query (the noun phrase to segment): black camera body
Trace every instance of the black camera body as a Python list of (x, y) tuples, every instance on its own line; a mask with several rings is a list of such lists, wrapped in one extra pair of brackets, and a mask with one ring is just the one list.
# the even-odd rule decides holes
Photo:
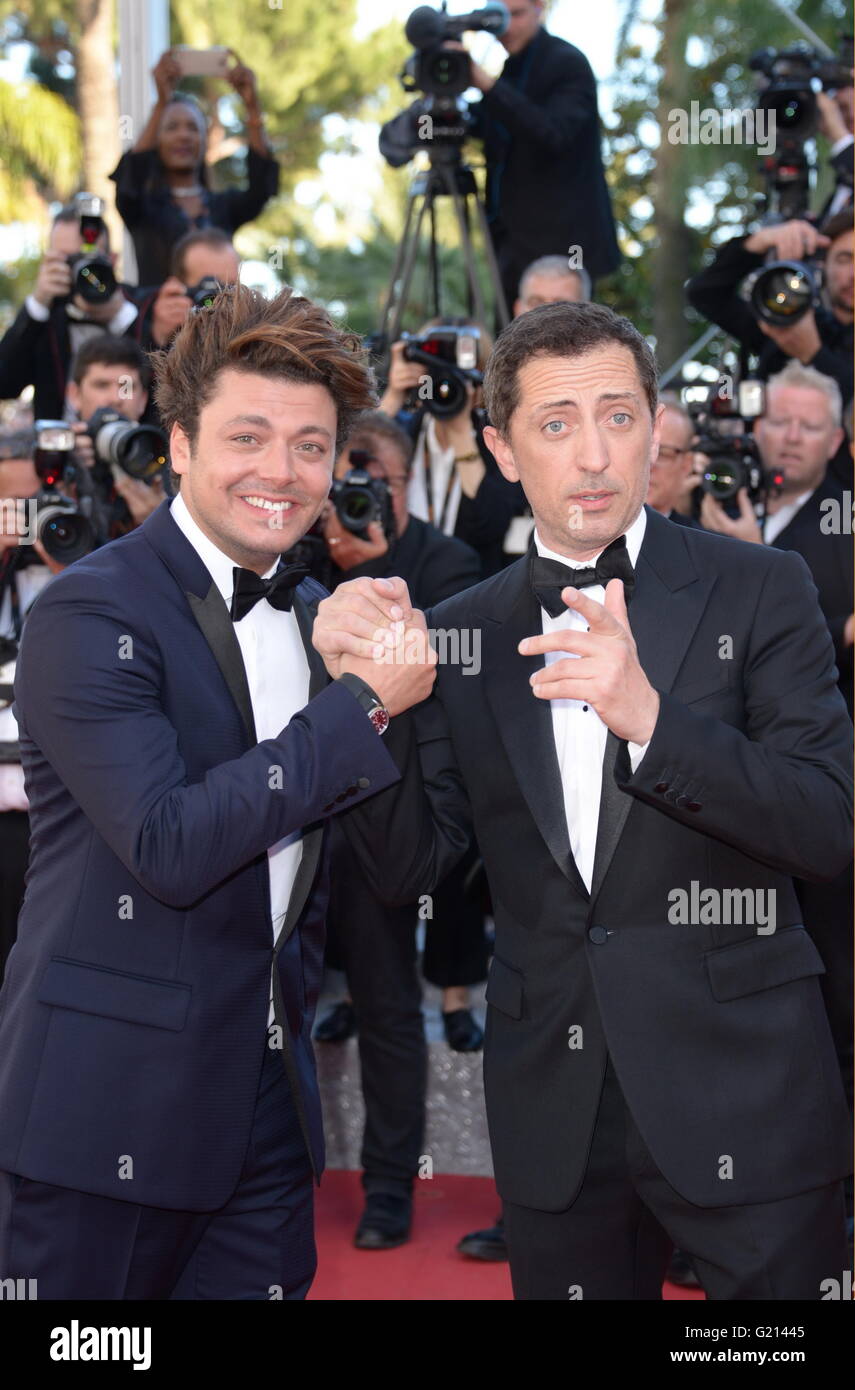
[(769, 473), (763, 467), (756, 441), (753, 436), (754, 421), (765, 413), (765, 386), (754, 379), (740, 382), (735, 402), (730, 392), (724, 391), (721, 382), (704, 389), (694, 387), (684, 394), (696, 431), (693, 449), (707, 456), (707, 463), (701, 483), (702, 489), (718, 501), (731, 516), (738, 516), (737, 493), (744, 487), (752, 504), (758, 503), (770, 494), (780, 490), (783, 479), (779, 472)]
[(218, 294), (223, 290), (223, 284), (213, 276), (206, 276), (201, 278), (197, 284), (186, 289), (186, 293), (191, 300), (193, 309), (207, 308), (211, 307)]
[(481, 9), (459, 16), (448, 16), (445, 2), (439, 11), (428, 5), (421, 6), (410, 14), (405, 26), (406, 37), (415, 50), (405, 66), (401, 81), (408, 90), (418, 90), (427, 95), (451, 98), (461, 95), (472, 83), (469, 53), (442, 47), (449, 40), (459, 40), (466, 31), (486, 31), (498, 37), (505, 32), (510, 22), (510, 16), (504, 4), (492, 0)]
[(380, 522), (387, 541), (390, 545), (396, 537), (396, 526), (389, 487), (384, 480), (373, 478), (361, 464), (367, 463), (370, 457), (365, 451), (351, 450), (350, 457), (354, 464), (344, 478), (333, 481), (330, 496), (339, 520), (344, 528), (360, 538), (366, 538), (369, 526), (374, 522)]
[(41, 485), (36, 497), (36, 535), (51, 558), (65, 566), (96, 549), (97, 539), (91, 522), (71, 499), (60, 493), (58, 484), (76, 479), (77, 467), (74, 459), (75, 433), (66, 422), (42, 419), (35, 422), (36, 445), (33, 457), (34, 466)]
[(841, 39), (839, 55), (830, 59), (806, 43), (796, 43), (784, 50), (765, 48), (753, 54), (749, 61), (750, 68), (763, 74), (769, 81), (761, 93), (758, 108), (775, 111), (776, 129), (785, 142), (796, 141), (803, 143), (814, 134), (818, 123), (818, 109), (812, 81), (817, 80), (824, 91), (837, 90), (851, 85), (852, 39)]
[(404, 406), (408, 409), (423, 409), (440, 419), (450, 418), (460, 413), (467, 401), (467, 386), (479, 386), (484, 378), (477, 365), (480, 331), (475, 325), (455, 326), (442, 325), (416, 335), (402, 334), (404, 360), (418, 363), (426, 367), (424, 382), (410, 394)]
[(74, 201), (80, 215), (80, 226), (81, 249), (79, 253), (67, 258), (72, 276), (72, 295), (79, 295), (87, 304), (101, 304), (109, 300), (116, 292), (117, 283), (111, 260), (105, 253), (95, 249), (99, 238), (105, 230), (103, 215), (103, 202), (99, 197), (86, 193), (79, 193)]
[(110, 407), (103, 407), (95, 411), (86, 427), (92, 439), (96, 457), (102, 464), (118, 466), (133, 478), (147, 480), (159, 473), (168, 460), (168, 442), (165, 433), (157, 426), (131, 421)]

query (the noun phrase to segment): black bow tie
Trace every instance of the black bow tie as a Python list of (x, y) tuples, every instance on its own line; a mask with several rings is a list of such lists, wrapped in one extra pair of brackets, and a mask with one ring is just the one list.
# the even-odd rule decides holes
[(267, 579), (262, 578), (252, 570), (235, 567), (233, 571), (234, 577), (234, 587), (230, 613), (233, 622), (239, 622), (254, 606), (260, 599), (265, 598), (275, 608), (282, 611), (290, 611), (292, 607), (293, 593), (300, 581), (309, 574), (308, 566), (295, 562), (283, 566)]
[(541, 605), (553, 619), (568, 610), (561, 598), (561, 590), (570, 585), (578, 589), (597, 585), (606, 585), (613, 577), (623, 580), (626, 602), (630, 600), (635, 584), (635, 573), (627, 551), (625, 537), (621, 536), (608, 545), (592, 567), (575, 568), (533, 553), (530, 564), (530, 584)]

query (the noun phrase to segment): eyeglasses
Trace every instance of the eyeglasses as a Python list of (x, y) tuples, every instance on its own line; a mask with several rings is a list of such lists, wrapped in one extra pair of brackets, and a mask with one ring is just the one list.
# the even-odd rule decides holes
[(664, 445), (660, 445), (658, 453), (658, 458), (664, 461), (673, 461), (680, 456), (686, 454), (694, 452), (691, 448), (679, 448), (675, 446)]

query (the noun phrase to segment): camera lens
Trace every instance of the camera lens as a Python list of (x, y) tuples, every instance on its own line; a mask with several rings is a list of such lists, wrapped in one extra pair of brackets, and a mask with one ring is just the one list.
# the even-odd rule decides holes
[(39, 538), (49, 556), (62, 564), (68, 565), (92, 551), (95, 546), (95, 536), (90, 521), (80, 513), (58, 505), (52, 505), (39, 509), (37, 522)]
[(794, 262), (774, 265), (759, 274), (752, 289), (751, 299), (753, 307), (758, 316), (766, 322), (778, 326), (785, 326), (798, 320), (810, 307), (814, 299), (815, 289), (813, 278), (805, 266)]
[(735, 496), (742, 484), (741, 470), (732, 461), (725, 459), (712, 459), (703, 476), (703, 488), (714, 497), (723, 501)]

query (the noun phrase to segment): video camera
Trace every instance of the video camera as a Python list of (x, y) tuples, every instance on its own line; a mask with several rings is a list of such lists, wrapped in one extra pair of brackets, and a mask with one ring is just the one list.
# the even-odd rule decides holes
[(111, 260), (104, 252), (96, 250), (98, 240), (106, 229), (103, 215), (104, 203), (99, 197), (82, 191), (74, 197), (74, 204), (79, 213), (81, 248), (79, 254), (66, 258), (72, 274), (72, 294), (78, 294), (86, 303), (95, 304), (104, 303), (116, 293), (117, 283)]
[(78, 470), (74, 459), (75, 433), (66, 422), (42, 419), (35, 422), (36, 444), (33, 457), (35, 470), (42, 486), (36, 496), (36, 534), (50, 557), (63, 565), (68, 565), (95, 549), (97, 542), (94, 526), (73, 501), (59, 492), (59, 484), (76, 481)]
[(805, 43), (797, 43), (784, 50), (765, 48), (753, 54), (748, 67), (766, 77), (767, 83), (758, 97), (758, 109), (770, 111), (775, 121), (776, 151), (761, 160), (761, 168), (767, 184), (769, 206), (783, 219), (806, 215), (809, 206), (810, 166), (805, 149), (806, 142), (815, 135), (819, 122), (819, 114), (814, 83), (826, 91), (834, 91), (852, 85), (853, 41), (851, 34), (839, 38), (837, 57), (830, 57)]
[(467, 402), (467, 385), (478, 386), (484, 379), (477, 365), (480, 331), (476, 326), (468, 325), (462, 327), (441, 325), (417, 335), (402, 334), (404, 360), (423, 364), (431, 385), (429, 391), (423, 395), (421, 386), (412, 391), (404, 403), (404, 409), (424, 409), (439, 419), (447, 419), (459, 414)]
[(765, 413), (765, 385), (754, 379), (740, 381), (735, 402), (725, 378), (710, 386), (697, 385), (684, 388), (682, 396), (695, 426), (696, 436), (691, 448), (707, 456), (707, 463), (700, 486), (723, 506), (730, 516), (739, 515), (735, 500), (740, 489), (745, 488), (752, 505), (781, 490), (783, 477), (780, 471), (768, 472), (763, 468), (753, 431), (754, 421)]
[[(491, 0), (483, 8), (460, 16), (448, 16), (445, 3), (437, 10), (430, 6), (421, 6), (411, 13), (405, 25), (406, 37), (415, 50), (406, 61), (399, 80), (406, 91), (422, 93), (424, 97), (382, 127), (380, 138), (381, 153), (392, 167), (402, 167), (419, 149), (460, 149), (471, 128), (471, 116), (462, 95), (471, 84), (471, 64), (468, 52), (443, 47), (448, 40), (459, 40), (467, 31), (484, 31), (500, 37), (511, 22), (508, 10), (500, 0)], [(423, 128), (421, 119), (430, 116), (430, 124)]]

